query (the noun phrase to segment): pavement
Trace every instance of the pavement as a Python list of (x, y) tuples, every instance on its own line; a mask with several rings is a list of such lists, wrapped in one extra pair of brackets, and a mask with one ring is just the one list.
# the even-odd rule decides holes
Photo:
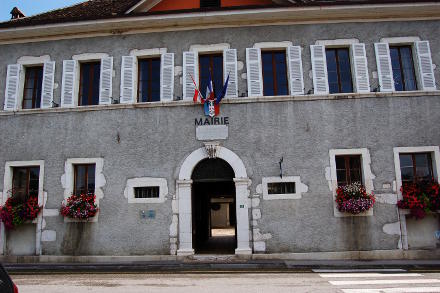
[(216, 257), (205, 256), (197, 258), (185, 258), (181, 260), (170, 260), (139, 262), (134, 261), (128, 262), (86, 263), (4, 263), (5, 268), (11, 273), (48, 273), (55, 272), (64, 273), (68, 272), (85, 273), (91, 273), (95, 272), (104, 273), (121, 272), (134, 273), (138, 272), (155, 273), (208, 273), (221, 272), (225, 273), (232, 272), (252, 272), (256, 273), (273, 272), (309, 272), (313, 270), (317, 270), (330, 269), (334, 270), (353, 269), (402, 269), (410, 271), (414, 270), (423, 271), (440, 271), (440, 260), (376, 260), (368, 261), (346, 260), (315, 260), (311, 261), (303, 260), (260, 260), (229, 258), (225, 257), (220, 259)]

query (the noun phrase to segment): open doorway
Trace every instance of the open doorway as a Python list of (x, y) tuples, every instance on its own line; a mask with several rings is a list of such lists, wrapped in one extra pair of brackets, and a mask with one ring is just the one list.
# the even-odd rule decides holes
[(235, 185), (233, 180), (234, 176), (234, 171), (228, 163), (220, 159), (205, 159), (198, 164), (193, 171), (192, 206), (193, 215), (192, 219), (193, 227), (193, 247), (196, 254), (233, 254), (237, 246)]

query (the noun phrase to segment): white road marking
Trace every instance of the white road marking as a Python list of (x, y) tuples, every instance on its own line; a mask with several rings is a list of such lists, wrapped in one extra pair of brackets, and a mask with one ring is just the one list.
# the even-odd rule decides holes
[(392, 284), (423, 284), (421, 283), (429, 284), (440, 283), (440, 280), (436, 279), (407, 279), (401, 280), (403, 279), (397, 280), (362, 280), (340, 281), (329, 281), (329, 283), (336, 286), (357, 285), (373, 285)]
[(312, 271), (316, 273), (351, 273), (370, 272), (406, 272), (406, 270), (402, 269), (313, 269)]
[(340, 289), (345, 293), (436, 293), (440, 292), (440, 287), (419, 287), (407, 288), (404, 287), (400, 288), (392, 288), (370, 289)]
[(319, 274), (320, 277), (325, 278), (383, 278), (402, 277), (422, 277), (423, 275), (416, 273), (397, 273), (393, 274), (379, 273), (326, 273), (322, 274)]

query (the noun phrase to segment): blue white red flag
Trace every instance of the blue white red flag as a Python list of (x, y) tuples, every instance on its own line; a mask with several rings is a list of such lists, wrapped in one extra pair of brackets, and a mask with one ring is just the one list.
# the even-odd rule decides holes
[(218, 96), (217, 96), (216, 100), (216, 104), (219, 104), (221, 101), (225, 96), (227, 91), (229, 80), (229, 73), (228, 76), (222, 90)]

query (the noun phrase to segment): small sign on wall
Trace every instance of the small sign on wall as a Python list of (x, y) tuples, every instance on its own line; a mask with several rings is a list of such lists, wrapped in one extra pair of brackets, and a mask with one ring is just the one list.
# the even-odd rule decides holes
[(140, 218), (143, 219), (155, 219), (156, 215), (155, 210), (151, 210), (145, 211), (146, 210), (141, 210), (140, 213)]
[(439, 241), (440, 239), (440, 230), (439, 230), (435, 232), (435, 236)]

